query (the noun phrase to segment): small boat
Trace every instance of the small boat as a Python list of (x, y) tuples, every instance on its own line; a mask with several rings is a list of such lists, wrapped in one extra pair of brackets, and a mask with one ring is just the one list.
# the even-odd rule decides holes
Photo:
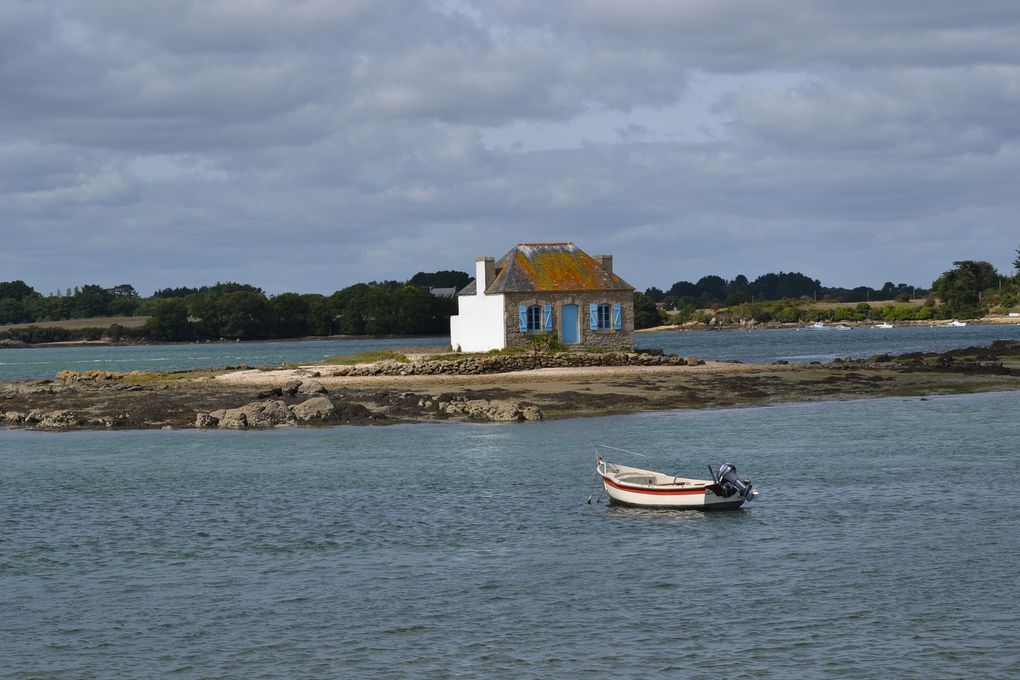
[(736, 509), (759, 495), (748, 479), (738, 479), (735, 467), (731, 464), (722, 464), (716, 471), (709, 467), (713, 479), (699, 479), (683, 477), (609, 462), (596, 453), (596, 476), (601, 478), (604, 492), (608, 494), (611, 504), (651, 508), (664, 508), (710, 510)]
[(967, 323), (962, 321), (957, 320), (953, 320), (943, 325), (949, 327), (963, 327), (967, 326)]
[(887, 322), (883, 322), (874, 326), (875, 329), (890, 329), (896, 327), (892, 324)]
[(805, 327), (809, 330), (828, 330), (829, 328), (822, 321), (818, 321)]
[(840, 324), (830, 327), (834, 329), (837, 330), (852, 330), (852, 327), (844, 324)]

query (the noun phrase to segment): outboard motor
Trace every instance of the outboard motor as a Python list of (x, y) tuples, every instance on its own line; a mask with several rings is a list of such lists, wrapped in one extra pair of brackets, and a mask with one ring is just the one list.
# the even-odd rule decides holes
[(724, 497), (728, 497), (736, 494), (746, 501), (752, 500), (755, 494), (750, 480), (746, 479), (742, 480), (738, 478), (735, 466), (731, 464), (722, 464), (715, 474), (716, 481), (722, 488)]

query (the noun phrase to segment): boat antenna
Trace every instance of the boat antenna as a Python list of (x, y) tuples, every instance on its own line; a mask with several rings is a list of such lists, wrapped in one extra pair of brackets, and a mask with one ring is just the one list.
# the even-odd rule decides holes
[(602, 444), (594, 444), (596, 451), (599, 447), (603, 448), (622, 452), (638, 456), (644, 458), (649, 458), (648, 455), (624, 449), (606, 445)]

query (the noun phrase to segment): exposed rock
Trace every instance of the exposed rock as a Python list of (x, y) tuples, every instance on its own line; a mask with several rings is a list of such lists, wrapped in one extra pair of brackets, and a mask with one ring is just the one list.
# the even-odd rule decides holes
[(367, 365), (343, 366), (332, 370), (332, 376), (350, 376), (355, 377), (374, 376), (433, 375), (470, 375), (503, 373), (546, 368), (611, 366), (683, 366), (689, 361), (674, 355), (660, 355), (642, 351), (638, 352), (562, 352), (558, 353), (540, 352), (515, 353), (495, 355), (471, 356), (449, 360), (441, 359), (403, 363), (389, 360)]
[(292, 396), (296, 394), (301, 385), (301, 381), (291, 381), (286, 383), (280, 388), (283, 394), (287, 395)]
[(80, 371), (68, 370), (61, 370), (56, 372), (55, 376), (55, 380), (69, 383), (80, 382), (95, 382), (120, 380), (124, 374), (103, 370)]
[(283, 401), (275, 400), (265, 400), (267, 401), (252, 402), (240, 408), (212, 411), (209, 416), (216, 419), (219, 427), (227, 429), (268, 428), (284, 425), (293, 424), (294, 416)]
[(283, 397), (283, 389), (279, 387), (275, 387), (268, 389), (262, 391), (257, 394), (257, 399), (265, 399), (273, 397)]
[(335, 407), (331, 401), (325, 396), (316, 396), (304, 402), (289, 407), (295, 419), (299, 422), (321, 421), (330, 419), (335, 415), (336, 411)]
[(200, 412), (196, 414), (195, 427), (198, 428), (205, 429), (218, 427), (219, 423), (219, 418), (214, 416), (209, 413)]
[(327, 394), (328, 392), (323, 386), (322, 384), (314, 380), (308, 380), (300, 383), (296, 391), (297, 394), (304, 395), (316, 395)]
[(540, 421), (545, 417), (539, 408), (533, 406), (523, 407), (518, 403), (507, 400), (491, 400), (478, 399), (474, 400), (457, 400), (449, 402), (439, 402), (437, 407), (440, 411), (452, 416), (466, 415), (469, 419), (497, 422), (519, 422), (525, 420)]
[(66, 409), (47, 411), (40, 409), (33, 410), (25, 417), (24, 422), (35, 426), (41, 429), (61, 429), (79, 426), (85, 424), (84, 420), (71, 411)]
[(345, 423), (374, 421), (385, 420), (386, 416), (379, 414), (375, 414), (363, 404), (359, 403), (347, 402), (340, 405), (337, 409), (336, 416), (339, 421)]
[(528, 406), (523, 409), (522, 413), (525, 420), (532, 421), (539, 421), (544, 419), (544, 414), (537, 406)]

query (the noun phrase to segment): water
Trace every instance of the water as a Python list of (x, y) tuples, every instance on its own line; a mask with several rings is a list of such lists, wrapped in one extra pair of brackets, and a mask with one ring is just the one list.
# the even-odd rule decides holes
[[(803, 404), (716, 411), (671, 412), (507, 426), (452, 424), (252, 432), (0, 432), (0, 675), (11, 678), (276, 677), (771, 677), (1015, 677), (1020, 656), (1017, 566), (1020, 562), (1019, 394), (1001, 394)], [(587, 503), (595, 441), (650, 453), (649, 465), (697, 475), (710, 463), (734, 462), (762, 493), (745, 511), (711, 514), (623, 509)]]
[(311, 363), (331, 356), (356, 354), (362, 351), (425, 347), (449, 347), (449, 336), (403, 338), (311, 340), (264, 342), (110, 346), (74, 346), (19, 348), (0, 348), (0, 380), (35, 378), (51, 378), (58, 370), (166, 371), (202, 368), (219, 368), (242, 364), (254, 366), (304, 362)]
[[(883, 330), (864, 328), (847, 331), (811, 331), (794, 329), (704, 332), (700, 331), (644, 333), (636, 335), (636, 347), (646, 349), (657, 348), (671, 353), (708, 359), (766, 363), (781, 359), (795, 363), (803, 363), (849, 357), (867, 357), (884, 352), (940, 351), (974, 345), (985, 345), (1002, 338), (1020, 338), (1020, 326), (972, 325), (964, 328), (926, 327), (906, 327)], [(333, 355), (347, 355), (369, 350), (421, 347), (449, 348), (449, 337), (319, 340), (306, 341), (136, 346), (97, 346), (42, 348), (0, 349), (0, 380), (53, 377), (57, 370), (179, 370), (197, 368), (218, 368), (242, 364), (253, 366), (317, 361)]]
[(891, 329), (855, 328), (848, 330), (812, 330), (796, 328), (745, 330), (657, 332), (637, 335), (637, 347), (658, 347), (669, 353), (715, 360), (738, 360), (751, 363), (767, 363), (783, 359), (792, 363), (827, 362), (837, 358), (866, 358), (882, 353), (898, 354), (910, 352), (942, 352), (952, 349), (971, 346), (986, 346), (995, 340), (1007, 338), (1020, 339), (1020, 325), (979, 324), (958, 328), (941, 326), (897, 327)]

